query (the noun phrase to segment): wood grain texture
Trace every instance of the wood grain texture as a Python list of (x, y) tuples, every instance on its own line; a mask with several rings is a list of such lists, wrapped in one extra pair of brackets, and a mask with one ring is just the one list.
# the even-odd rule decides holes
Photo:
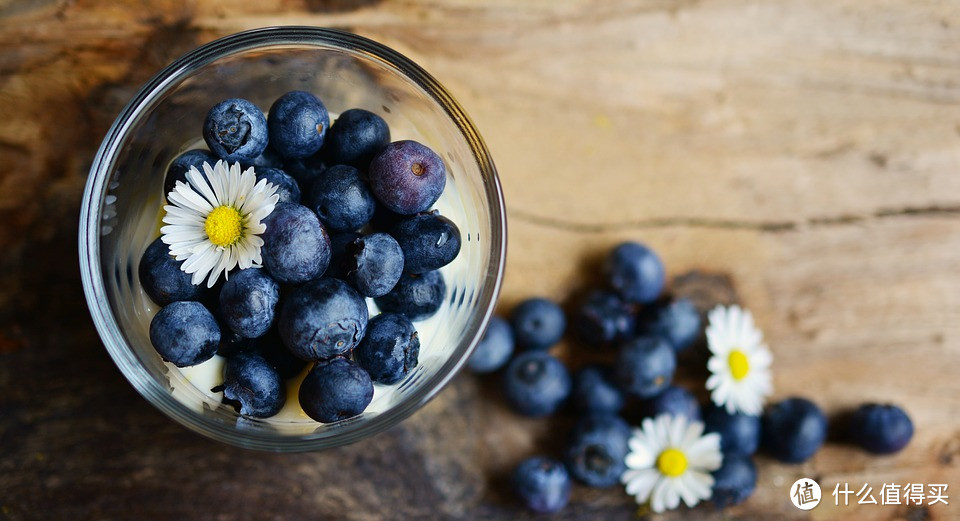
[[(719, 514), (708, 507), (665, 515), (662, 519), (960, 519), (960, 224), (960, 2), (913, 0), (787, 0), (775, 2), (667, 0), (387, 1), (64, 1), (0, 2), (0, 470), (0, 519), (438, 519), (465, 520), (531, 519), (512, 500), (503, 478), (519, 460), (536, 452), (557, 451), (570, 418), (536, 421), (516, 418), (497, 399), (496, 382), (464, 376), (406, 423), (378, 437), (332, 452), (290, 456), (254, 453), (217, 445), (176, 426), (138, 397), (107, 358), (85, 310), (74, 254), (79, 201), (90, 160), (112, 120), (136, 89), (159, 68), (196, 45), (235, 31), (267, 25), (300, 24), (347, 28), (396, 48), (427, 68), (460, 100), (486, 139), (500, 170), (509, 212), (510, 248), (501, 309), (535, 293), (562, 300), (592, 280), (597, 255), (621, 239), (643, 240), (661, 252), (679, 293), (697, 295), (702, 303), (736, 300), (752, 309), (775, 354), (776, 397), (807, 394), (833, 414), (867, 400), (895, 401), (911, 412), (917, 429), (913, 444), (896, 456), (878, 458), (832, 444), (805, 465), (787, 467), (759, 457), (760, 487), (747, 504)], [(791, 508), (786, 489), (799, 476), (817, 477), (828, 494), (834, 483), (949, 482), (953, 505), (919, 508), (872, 506), (831, 507), (831, 497), (809, 514)], [(631, 519), (636, 509), (622, 491), (577, 489), (571, 506), (554, 519)], [(565, 344), (557, 352), (574, 359), (577, 349)]]

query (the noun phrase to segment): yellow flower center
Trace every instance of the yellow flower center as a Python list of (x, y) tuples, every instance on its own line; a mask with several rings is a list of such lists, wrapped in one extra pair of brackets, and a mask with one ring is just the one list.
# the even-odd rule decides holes
[(732, 377), (738, 381), (744, 378), (749, 372), (750, 367), (748, 357), (740, 350), (735, 350), (737, 349), (731, 351), (728, 357), (728, 362)]
[(661, 474), (671, 477), (677, 477), (681, 475), (686, 471), (688, 463), (685, 454), (676, 448), (669, 448), (660, 453), (657, 459), (657, 467)]
[(224, 247), (232, 245), (239, 241), (242, 235), (243, 225), (243, 220), (240, 212), (231, 206), (219, 206), (209, 213), (205, 221), (204, 229), (211, 242), (217, 246)]

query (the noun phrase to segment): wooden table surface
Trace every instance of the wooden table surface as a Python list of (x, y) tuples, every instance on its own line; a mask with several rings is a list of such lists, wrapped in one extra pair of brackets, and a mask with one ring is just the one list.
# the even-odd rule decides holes
[[(415, 416), (387, 433), (351, 446), (318, 454), (282, 455), (250, 452), (210, 442), (170, 421), (134, 392), (107, 357), (85, 308), (75, 253), (80, 196), (94, 151), (119, 109), (155, 71), (191, 48), (225, 34), (259, 26), (301, 24), (345, 28), (395, 47), (431, 71), (458, 98), (484, 135), (500, 170), (509, 212), (510, 250), (500, 311), (533, 294), (562, 299), (592, 279), (596, 257), (619, 240), (643, 240), (662, 254), (678, 293), (697, 296), (700, 302), (737, 301), (752, 309), (775, 354), (776, 397), (806, 394), (832, 414), (867, 400), (894, 401), (908, 409), (917, 427), (914, 441), (899, 455), (880, 458), (831, 444), (805, 465), (787, 466), (759, 457), (759, 490), (746, 504), (720, 513), (707, 506), (666, 515), (662, 519), (960, 519), (960, 2), (916, 0), (642, 0), (583, 0), (233, 1), (0, 1), (0, 447), (0, 519), (141, 520), (197, 519), (476, 520), (532, 519), (513, 500), (503, 478), (520, 459), (537, 452), (556, 452), (569, 419), (526, 420), (509, 413), (497, 398), (495, 384), (465, 374)], [(879, 487), (884, 483), (948, 483), (950, 506), (834, 506), (830, 491), (838, 483)], [(571, 505), (553, 519), (631, 519), (637, 510), (621, 489), (594, 490), (577, 487)], [(809, 514), (792, 508), (786, 490), (801, 475), (819, 479), (825, 501)]]

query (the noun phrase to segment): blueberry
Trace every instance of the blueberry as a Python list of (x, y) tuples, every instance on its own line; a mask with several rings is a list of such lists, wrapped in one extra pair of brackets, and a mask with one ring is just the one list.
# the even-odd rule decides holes
[(397, 284), (404, 270), (404, 259), (402, 251), (394, 238), (384, 233), (375, 233), (356, 239), (346, 247), (352, 258), (348, 262), (348, 279), (361, 294), (367, 297), (381, 297), (388, 294)]
[(502, 318), (494, 316), (490, 318), (487, 328), (482, 338), (477, 344), (467, 363), (469, 370), (474, 373), (481, 374), (490, 373), (499, 369), (506, 365), (514, 351), (514, 338), (512, 330), (508, 322)]
[(757, 476), (756, 468), (750, 457), (738, 454), (724, 454), (722, 466), (712, 473), (714, 480), (713, 491), (711, 499), (718, 508), (723, 508), (741, 503), (753, 494), (756, 486)]
[(283, 95), (274, 102), (269, 111), (268, 124), (270, 145), (282, 156), (292, 158), (305, 158), (318, 152), (322, 146), (329, 126), (329, 118), (327, 110), (323, 103), (311, 93), (302, 91), (291, 91)]
[(257, 157), (250, 161), (241, 163), (243, 168), (254, 167), (258, 175), (263, 170), (270, 168), (275, 169), (283, 169), (283, 157), (268, 144), (265, 150)]
[(574, 376), (571, 403), (578, 411), (589, 413), (617, 413), (623, 408), (625, 401), (624, 393), (613, 380), (613, 375), (610, 367), (598, 365), (588, 365), (579, 370)]
[(335, 233), (330, 235), (331, 258), (325, 276), (335, 277), (343, 280), (347, 279), (348, 274), (355, 262), (353, 254), (353, 242), (363, 236), (359, 233), (351, 231)]
[(280, 291), (279, 285), (264, 270), (251, 268), (237, 271), (228, 278), (221, 289), (219, 299), (221, 317), (230, 329), (242, 336), (249, 338), (255, 338), (265, 334), (273, 322)]
[(203, 177), (206, 179), (205, 173), (202, 165), (206, 161), (212, 168), (216, 163), (218, 158), (209, 151), (200, 149), (189, 150), (176, 157), (168, 167), (164, 181), (164, 196), (173, 191), (177, 181), (188, 183), (186, 175), (191, 167), (196, 167)]
[(615, 379), (625, 391), (639, 398), (650, 398), (661, 392), (671, 384), (676, 367), (676, 355), (671, 345), (660, 337), (654, 336), (645, 336), (630, 341), (621, 347), (615, 367)]
[(297, 181), (303, 194), (307, 193), (313, 182), (324, 174), (328, 167), (320, 154), (304, 158), (285, 158), (283, 164), (283, 170)]
[(264, 335), (254, 340), (256, 352), (261, 356), (276, 370), (280, 377), (285, 379), (290, 378), (300, 373), (307, 364), (307, 362), (293, 355), (286, 347), (283, 343), (279, 333), (278, 329), (275, 325)]
[(163, 360), (168, 361), (180, 368), (199, 364), (208, 360), (216, 353), (221, 337), (220, 329), (213, 315), (201, 303), (190, 301), (172, 302), (163, 308), (152, 318), (149, 333), (152, 344)]
[(223, 391), (225, 404), (232, 405), (242, 415), (261, 418), (269, 417), (278, 413), (285, 403), (286, 395), (284, 384), (279, 374), (263, 357), (254, 353), (241, 352), (228, 358), (224, 367), (224, 380), (222, 385), (215, 387), (214, 391)]
[(205, 119), (203, 127), (203, 137), (210, 150), (222, 159), (231, 162), (251, 162), (265, 151), (268, 141), (267, 121), (261, 110), (251, 102), (241, 98), (232, 98), (223, 101), (211, 108)]
[(316, 213), (327, 229), (333, 232), (356, 230), (367, 224), (372, 218), (376, 203), (367, 185), (360, 176), (360, 172), (354, 167), (343, 165), (336, 165), (329, 168), (312, 184), (304, 201), (307, 206)]
[(514, 310), (511, 316), (511, 322), (515, 335), (517, 347), (524, 349), (546, 349), (559, 342), (563, 335), (566, 325), (566, 320), (563, 310), (555, 303), (544, 298), (531, 298), (520, 303)]
[(341, 114), (333, 124), (326, 138), (324, 151), (331, 164), (348, 164), (362, 169), (366, 169), (375, 155), (383, 149), (390, 141), (390, 132), (387, 123), (378, 115), (363, 109), (349, 109)]
[(310, 282), (296, 289), (285, 301), (279, 318), (278, 327), (283, 342), (294, 355), (304, 360), (325, 360), (347, 353), (357, 345), (363, 336), (368, 323), (368, 314), (366, 302), (353, 288), (340, 279), (325, 277)]
[(406, 140), (389, 143), (370, 163), (369, 172), (371, 187), (374, 194), (381, 203), (394, 212), (406, 215), (411, 215), (428, 210), (439, 198), (445, 186), (446, 170), (442, 159), (431, 149), (415, 141)]
[(264, 266), (273, 278), (279, 282), (287, 284), (299, 284), (320, 276), (328, 266), (330, 258), (330, 247), (328, 235), (315, 214), (306, 207), (291, 203), (277, 203), (273, 211), (263, 221), (266, 228), (261, 237), (264, 243), (261, 252)]
[(417, 367), (420, 345), (417, 332), (411, 322), (403, 315), (392, 313), (383, 313), (370, 320), (365, 335), (353, 353), (354, 360), (369, 373), (373, 381), (384, 384), (395, 384)]
[(557, 359), (543, 351), (529, 351), (514, 358), (508, 366), (504, 379), (504, 390), (507, 402), (515, 411), (526, 416), (537, 417), (546, 416), (558, 410), (569, 396), (571, 391), (571, 379), (567, 368)]
[(760, 417), (747, 415), (739, 413), (730, 414), (723, 408), (711, 405), (705, 414), (705, 432), (714, 432), (719, 434), (721, 438), (721, 449), (724, 454), (737, 454), (747, 456), (754, 454), (757, 450), (761, 439), (761, 422)]
[(860, 406), (852, 415), (849, 422), (848, 435), (852, 441), (867, 451), (877, 454), (888, 454), (898, 452), (906, 446), (912, 437), (914, 430), (912, 422), (907, 414), (900, 408), (894, 405), (885, 405), (869, 403)]
[(657, 310), (652, 323), (649, 328), (651, 332), (661, 335), (669, 341), (677, 352), (687, 349), (699, 336), (701, 331), (701, 321), (699, 313), (690, 300), (685, 298), (681, 298), (673, 301)]
[(318, 422), (330, 423), (353, 417), (363, 412), (372, 399), (374, 391), (373, 384), (368, 373), (355, 363), (343, 358), (335, 358), (331, 360), (318, 362), (305, 378), (300, 387), (298, 396), (301, 407), (307, 415)]
[(256, 170), (256, 177), (258, 182), (263, 179), (277, 187), (278, 202), (285, 202), (299, 204), (301, 199), (301, 191), (298, 183), (294, 178), (278, 168), (262, 168)]
[(573, 430), (570, 442), (565, 451), (565, 462), (570, 473), (577, 480), (591, 487), (608, 487), (618, 483), (621, 475), (626, 469), (625, 458), (628, 452), (628, 440), (630, 436), (630, 428), (626, 422), (613, 414), (592, 415), (580, 420)]
[(607, 258), (603, 268), (608, 281), (614, 289), (629, 301), (643, 303), (650, 303), (658, 298), (665, 284), (665, 271), (662, 263), (658, 256), (650, 249), (642, 244), (627, 242), (619, 245), (612, 250)]
[(623, 300), (616, 292), (597, 290), (589, 293), (573, 318), (573, 325), (580, 339), (590, 345), (609, 345), (626, 339), (631, 336), (635, 328), (635, 317), (630, 305)]
[(762, 420), (763, 444), (777, 460), (789, 463), (801, 463), (813, 456), (824, 442), (827, 432), (827, 419), (818, 406), (806, 399), (793, 397), (784, 400), (772, 406), (764, 413)]
[(417, 275), (404, 273), (391, 291), (385, 295), (375, 299), (376, 304), (382, 311), (400, 313), (405, 315), (412, 321), (422, 320), (433, 315), (440, 309), (446, 294), (446, 285), (442, 275), (438, 270)]
[(521, 462), (514, 471), (512, 478), (514, 488), (520, 499), (527, 508), (536, 513), (550, 513), (559, 511), (569, 502), (572, 486), (570, 476), (562, 463), (553, 459), (542, 457), (534, 457)]
[(671, 385), (655, 396), (645, 401), (642, 407), (645, 416), (654, 417), (664, 414), (668, 414), (676, 416), (684, 416), (693, 421), (700, 421), (701, 417), (700, 409), (700, 405), (695, 396), (684, 388)]
[(153, 301), (161, 306), (176, 301), (197, 300), (204, 296), (206, 290), (204, 284), (192, 285), (192, 276), (181, 270), (181, 262), (176, 261), (169, 253), (169, 246), (157, 238), (147, 248), (141, 258), (138, 269), (139, 280), (144, 290)]
[(410, 273), (421, 273), (441, 268), (455, 259), (460, 252), (461, 244), (461, 237), (459, 229), (451, 220), (434, 211), (418, 214), (399, 221), (391, 230), (391, 234), (397, 241), (403, 252), (405, 270)]

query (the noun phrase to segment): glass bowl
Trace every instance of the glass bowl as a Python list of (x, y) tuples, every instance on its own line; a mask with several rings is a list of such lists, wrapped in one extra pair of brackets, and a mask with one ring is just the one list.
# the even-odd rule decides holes
[[(93, 161), (82, 204), (79, 240), (80, 264), (88, 307), (107, 350), (127, 379), (150, 403), (181, 424), (210, 438), (242, 447), (275, 451), (318, 450), (351, 443), (386, 429), (412, 414), (440, 391), (462, 367), (481, 336), (494, 307), (502, 279), (505, 255), (506, 225), (502, 193), (493, 162), (479, 134), (456, 101), (433, 77), (403, 55), (370, 40), (340, 31), (309, 27), (273, 27), (238, 33), (197, 48), (169, 65), (143, 86), (115, 120)], [(396, 386), (377, 386), (373, 402), (362, 415), (337, 423), (319, 424), (305, 417), (280, 420), (246, 418), (190, 382), (184, 372), (161, 360), (149, 342), (149, 322), (158, 308), (143, 292), (137, 276), (140, 255), (158, 235), (163, 202), (162, 186), (167, 166), (181, 151), (201, 145), (200, 130), (206, 111), (217, 102), (230, 97), (247, 98), (265, 110), (278, 96), (293, 89), (316, 92), (333, 115), (355, 106), (376, 112), (390, 124), (392, 139), (415, 139), (438, 151), (448, 166), (447, 188), (435, 207), (459, 224), (463, 246), (457, 259), (442, 270), (447, 282), (447, 297), (436, 316), (416, 324), (421, 333), (421, 354), (418, 368)]]

